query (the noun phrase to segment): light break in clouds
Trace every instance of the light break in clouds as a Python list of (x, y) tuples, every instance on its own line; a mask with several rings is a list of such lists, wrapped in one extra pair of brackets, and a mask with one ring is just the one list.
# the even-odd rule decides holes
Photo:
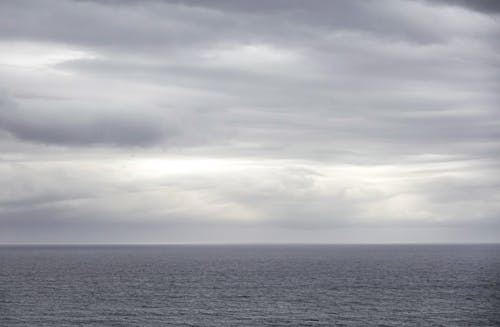
[(500, 105), (500, 7), (498, 1), (447, 0), (384, 0), (376, 1), (286, 0), (254, 1), (238, 0), (120, 1), (6, 0), (0, 2), (0, 232), (0, 242), (331, 242), (500, 242)]

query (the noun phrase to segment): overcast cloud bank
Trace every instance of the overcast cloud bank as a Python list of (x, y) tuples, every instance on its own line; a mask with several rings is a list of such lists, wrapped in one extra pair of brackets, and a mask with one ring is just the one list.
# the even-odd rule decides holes
[(500, 9), (497, 1), (318, 1), (111, 1), (15, 1), (0, 2), (0, 185), (0, 242), (487, 242), (500, 241), (500, 75)]

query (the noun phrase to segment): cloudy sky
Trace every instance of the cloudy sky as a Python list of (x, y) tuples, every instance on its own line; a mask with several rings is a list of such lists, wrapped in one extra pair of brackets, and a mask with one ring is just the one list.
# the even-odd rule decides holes
[(239, 0), (59, 1), (5, 0), (0, 2), (0, 243), (25, 242), (125, 243), (146, 242), (307, 242), (340, 243), (405, 242), (500, 242), (500, 1), (358, 0), (285, 0), (253, 1)]

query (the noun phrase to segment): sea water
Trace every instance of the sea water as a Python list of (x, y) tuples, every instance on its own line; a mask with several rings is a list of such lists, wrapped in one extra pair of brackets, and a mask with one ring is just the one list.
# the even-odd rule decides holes
[(213, 245), (164, 245), (160, 246), (0, 246), (0, 326), (277, 326), (500, 326), (500, 245)]

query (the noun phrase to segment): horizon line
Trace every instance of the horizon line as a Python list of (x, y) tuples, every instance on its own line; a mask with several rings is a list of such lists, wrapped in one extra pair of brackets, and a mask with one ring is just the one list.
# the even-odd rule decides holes
[(63, 242), (49, 243), (51, 242), (24, 242), (20, 243), (15, 242), (11, 243), (0, 243), (0, 247), (9, 246), (271, 246), (290, 245), (288, 246), (302, 245), (306, 246), (323, 245), (336, 245), (340, 246), (361, 245), (367, 246), (374, 245), (500, 245), (500, 242), (386, 242), (348, 243), (308, 242), (224, 242), (226, 243), (220, 242), (133, 242), (129, 243), (121, 242), (104, 243), (92, 242), (77, 243)]

